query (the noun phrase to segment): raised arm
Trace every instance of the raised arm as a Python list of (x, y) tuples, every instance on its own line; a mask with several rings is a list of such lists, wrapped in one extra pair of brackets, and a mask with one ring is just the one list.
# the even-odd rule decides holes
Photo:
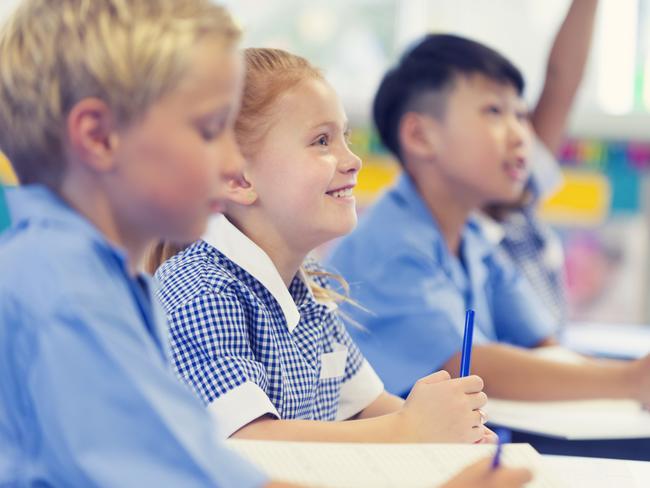
[(596, 10), (599, 0), (573, 0), (566, 16), (556, 36), (548, 59), (545, 82), (540, 98), (532, 114), (532, 125), (539, 138), (551, 152), (555, 153), (559, 151), (564, 135), (569, 114), (578, 88), (582, 79), (591, 44)]

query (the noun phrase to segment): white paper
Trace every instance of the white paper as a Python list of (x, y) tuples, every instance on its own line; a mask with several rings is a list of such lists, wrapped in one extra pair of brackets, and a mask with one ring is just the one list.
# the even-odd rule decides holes
[(647, 488), (650, 484), (650, 462), (575, 457), (557, 456), (551, 456), (545, 455), (542, 463), (559, 476), (566, 486), (596, 488)]
[(650, 437), (650, 413), (642, 409), (639, 403), (631, 400), (591, 400), (548, 402), (524, 402), (500, 400), (491, 398), (485, 408), (490, 424), (503, 426), (515, 430), (573, 440), (604, 439), (629, 439)]
[[(262, 441), (228, 440), (228, 446), (258, 466), (272, 478), (315, 487), (344, 488), (420, 488), (437, 486), (447, 480), (467, 465), (481, 458), (492, 456), (497, 446), (489, 445), (426, 444), (389, 444), (313, 443)], [(530, 488), (552, 488), (570, 486), (565, 484), (546, 467), (542, 471), (543, 459), (529, 444), (510, 444), (503, 447), (502, 462), (509, 466), (524, 466), (534, 471), (535, 479), (526, 486)]]

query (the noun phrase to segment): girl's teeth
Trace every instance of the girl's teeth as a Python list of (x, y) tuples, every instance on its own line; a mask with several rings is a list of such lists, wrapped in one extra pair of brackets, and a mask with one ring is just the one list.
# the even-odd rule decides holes
[(349, 189), (341, 190), (337, 191), (332, 193), (332, 196), (336, 198), (340, 198), (350, 196), (352, 195), (352, 190), (350, 187)]

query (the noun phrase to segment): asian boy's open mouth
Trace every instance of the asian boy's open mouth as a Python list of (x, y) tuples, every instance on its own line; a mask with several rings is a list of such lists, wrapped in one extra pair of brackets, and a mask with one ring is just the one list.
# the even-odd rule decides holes
[(529, 176), (529, 166), (528, 161), (522, 157), (518, 157), (513, 160), (507, 161), (503, 163), (503, 167), (504, 171), (509, 178), (515, 182), (524, 183), (526, 182)]

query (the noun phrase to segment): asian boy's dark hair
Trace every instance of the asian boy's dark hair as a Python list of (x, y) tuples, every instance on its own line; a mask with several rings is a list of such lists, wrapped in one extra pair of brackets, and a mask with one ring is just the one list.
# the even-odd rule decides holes
[(445, 109), (446, 96), (459, 76), (481, 75), (496, 82), (513, 86), (520, 96), (524, 91), (524, 79), (520, 72), (510, 61), (494, 50), (478, 42), (458, 36), (446, 34), (430, 34), (404, 54), (397, 65), (386, 73), (375, 96), (373, 107), (373, 118), (381, 139), (386, 148), (403, 163), (399, 138), (399, 127), (402, 116), (409, 111), (422, 111), (424, 104), (437, 117), (443, 117)]

